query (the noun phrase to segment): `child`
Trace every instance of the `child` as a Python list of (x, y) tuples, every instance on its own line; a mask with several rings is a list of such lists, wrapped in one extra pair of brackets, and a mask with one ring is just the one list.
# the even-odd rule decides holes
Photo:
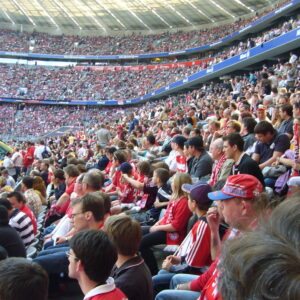
[[(110, 196), (118, 196), (117, 194), (116, 188), (121, 186), (122, 184), (120, 179), (121, 179), (122, 174), (119, 168), (123, 162), (126, 162), (127, 158), (126, 153), (123, 151), (119, 150), (113, 153), (113, 164), (112, 169), (115, 169), (115, 171), (112, 178), (112, 183), (108, 186), (106, 187), (105, 192)], [(113, 197), (116, 199), (117, 199), (117, 197)]]
[(168, 245), (180, 245), (184, 238), (186, 233), (186, 229), (188, 221), (191, 215), (188, 205), (188, 199), (186, 193), (181, 188), (183, 184), (192, 184), (191, 175), (184, 173), (176, 173), (172, 183), (172, 195), (170, 200), (164, 217), (152, 226), (143, 226), (143, 236), (140, 247), (140, 251), (152, 274), (155, 275), (158, 270), (157, 263), (151, 248), (152, 246), (166, 243)]
[(181, 244), (176, 255), (171, 255), (166, 258), (162, 264), (162, 268), (157, 275), (153, 277), (153, 281), (155, 293), (157, 293), (164, 289), (168, 289), (172, 277), (177, 273), (198, 274), (207, 266), (211, 265), (210, 242), (210, 230), (207, 223), (206, 214), (212, 202), (208, 197), (207, 194), (212, 191), (211, 186), (203, 182), (199, 182), (192, 185), (186, 184), (182, 186), (182, 190), (189, 194), (188, 206), (192, 213), (196, 215), (198, 220), (193, 226), (186, 238)]
[(154, 170), (152, 181), (151, 183), (140, 182), (129, 177), (125, 175), (122, 176), (124, 180), (129, 183), (137, 189), (148, 195), (147, 200), (144, 206), (144, 209), (148, 209), (148, 211), (143, 213), (133, 214), (131, 216), (143, 223), (153, 224), (158, 220), (162, 208), (166, 207), (171, 196), (172, 191), (170, 186), (167, 182), (169, 179), (169, 171), (163, 168), (159, 168)]
[[(135, 190), (133, 186), (129, 183), (125, 181), (124, 181), (121, 177), (119, 186), (116, 189), (117, 194), (119, 198), (111, 203), (112, 204), (111, 213), (114, 214), (120, 213), (123, 208), (132, 208), (134, 205), (133, 200), (134, 202), (134, 194)], [(131, 164), (127, 162), (123, 162), (120, 167), (119, 171), (120, 171), (122, 175), (125, 174), (130, 178), (133, 176), (132, 168)]]

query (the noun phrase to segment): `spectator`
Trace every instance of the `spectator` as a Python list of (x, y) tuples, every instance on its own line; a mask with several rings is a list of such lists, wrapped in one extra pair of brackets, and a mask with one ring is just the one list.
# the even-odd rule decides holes
[(117, 252), (115, 247), (107, 235), (103, 232), (95, 230), (88, 230), (77, 233), (70, 241), (70, 249), (68, 252), (69, 267), (68, 268), (69, 277), (77, 280), (86, 299), (96, 300), (97, 299), (104, 299), (127, 300), (126, 296), (117, 288), (115, 286), (114, 281), (109, 275), (117, 259)]
[(48, 277), (45, 271), (37, 264), (27, 260), (19, 258), (9, 258), (5, 260), (0, 262), (0, 299), (11, 300), (46, 300), (48, 295)]
[(208, 179), (211, 173), (212, 169), (213, 162), (211, 158), (207, 152), (205, 150), (203, 145), (203, 141), (201, 137), (193, 137), (188, 140), (185, 145), (187, 146), (188, 152), (191, 157), (187, 162), (188, 166), (188, 173), (189, 173), (195, 182), (195, 180), (200, 181), (198, 180), (206, 181), (208, 181), (204, 179), (207, 178)]
[(257, 163), (250, 156), (243, 152), (244, 144), (243, 138), (237, 133), (233, 133), (229, 135), (222, 138), (224, 143), (223, 147), (225, 155), (227, 159), (233, 159), (234, 161), (232, 168), (231, 175), (243, 174), (249, 174), (255, 176), (264, 186), (264, 179), (261, 171)]
[(33, 213), (30, 209), (26, 204), (26, 200), (24, 196), (19, 192), (12, 192), (7, 195), (7, 198), (11, 204), (14, 209), (17, 209), (22, 212), (26, 214), (30, 219), (33, 225), (33, 228), (34, 234), (37, 234), (37, 223), (36, 218)]
[(167, 210), (163, 218), (153, 225), (152, 227), (148, 226), (143, 226), (143, 236), (140, 247), (141, 254), (148, 266), (152, 275), (156, 274), (158, 270), (156, 261), (153, 254), (151, 247), (158, 244), (167, 243), (167, 245), (179, 245), (182, 241), (184, 237), (188, 220), (191, 215), (191, 213), (188, 208), (187, 199), (186, 194), (181, 190), (182, 184), (191, 183), (191, 177), (185, 173), (177, 173), (174, 178), (172, 184), (172, 189), (173, 193), (168, 205)]
[(149, 300), (153, 300), (153, 291), (151, 275), (147, 266), (141, 257), (137, 254), (142, 236), (142, 231), (139, 223), (128, 216), (120, 216), (113, 216), (108, 219), (105, 224), (105, 230), (112, 239), (117, 248), (118, 258), (115, 266), (112, 271), (112, 276), (115, 280), (116, 286), (127, 296), (129, 300), (137, 300), (142, 299)]
[(26, 252), (25, 247), (21, 239), (16, 230), (9, 225), (9, 219), (8, 210), (2, 205), (0, 205), (0, 246), (1, 246), (6, 250), (9, 257), (26, 257)]
[(24, 197), (26, 198), (26, 202), (28, 205), (28, 206), (34, 214), (37, 219), (41, 210), (42, 204), (41, 199), (37, 193), (33, 190), (33, 186), (34, 180), (32, 177), (26, 176), (22, 178), (22, 189), (24, 192)]
[(7, 209), (9, 217), (9, 225), (17, 231), (19, 235), (22, 240), (25, 247), (26, 249), (34, 240), (34, 230), (33, 225), (31, 220), (26, 214), (22, 212), (18, 209), (13, 208), (11, 204), (7, 199), (2, 199), (1, 197), (0, 201), (0, 205), (3, 205)]
[(219, 138), (212, 142), (210, 149), (211, 155), (214, 162), (214, 164), (212, 168), (212, 173), (209, 182), (210, 185), (213, 186), (219, 181), (223, 179), (226, 179), (230, 174), (232, 170), (232, 167), (234, 162), (232, 158), (227, 158), (223, 150), (223, 139)]

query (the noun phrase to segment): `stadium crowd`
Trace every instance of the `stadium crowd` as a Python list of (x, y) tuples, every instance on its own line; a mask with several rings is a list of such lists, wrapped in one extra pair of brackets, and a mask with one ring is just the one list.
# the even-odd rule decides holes
[(178, 80), (185, 78), (199, 71), (236, 55), (253, 47), (264, 43), (299, 26), (299, 19), (292, 19), (260, 33), (257, 36), (221, 50), (213, 55), (209, 54), (212, 60), (193, 66), (181, 66), (177, 68), (164, 69), (126, 70), (122, 69), (97, 71), (86, 68), (83, 70), (78, 70), (74, 67), (55, 68), (32, 66), (0, 64), (0, 96), (7, 97), (43, 100), (68, 100), (72, 99), (81, 100), (96, 100), (98, 101), (110, 99), (130, 99), (138, 97), (160, 88)]
[[(269, 9), (260, 15), (248, 19), (238, 20), (233, 23), (214, 27), (202, 30), (170, 32), (157, 34), (145, 35), (115, 36), (103, 36), (87, 37), (59, 35), (51, 35), (44, 33), (35, 32), (31, 33), (23, 32), (16, 32), (4, 29), (0, 30), (3, 39), (0, 43), (0, 50), (3, 51), (44, 53), (45, 54), (63, 54), (86, 55), (102, 55), (135, 54), (176, 51), (196, 47), (217, 41), (234, 32), (242, 29), (252, 22), (265, 15), (273, 9)], [(281, 2), (277, 8), (285, 4)]]
[[(300, 188), (299, 166), (300, 100), (299, 60), (296, 54), (291, 53), (289, 60), (255, 72), (220, 83), (208, 83), (196, 90), (156, 102), (150, 102), (136, 107), (108, 109), (59, 107), (26, 104), (22, 114), (15, 114), (14, 126), (20, 125), (29, 131), (42, 122), (59, 125), (79, 124), (83, 130), (41, 140), (37, 144), (30, 141), (22, 143), (12, 142), (15, 150), (4, 157), (0, 179), (0, 253), (3, 258), (13, 256), (25, 257), (34, 244), (43, 246), (33, 257), (33, 262), (7, 258), (9, 264), (0, 263), (0, 297), (7, 292), (5, 276), (9, 269), (34, 268), (44, 279), (40, 289), (46, 294), (48, 274), (50, 294), (59, 292), (65, 280), (61, 274), (77, 280), (82, 291), (87, 299), (100, 299), (105, 296), (111, 299), (232, 299), (232, 286), (236, 287), (234, 299), (259, 299), (263, 289), (268, 289), (268, 300), (275, 297), (294, 300), (299, 298), (300, 291), (294, 284), (299, 273), (299, 255), (294, 233), (298, 232), (299, 197), (292, 197)], [(14, 105), (4, 103), (0, 109), (8, 114), (0, 121), (5, 123), (14, 113)], [(279, 268), (291, 270), (287, 276), (274, 275), (273, 263)], [(268, 248), (257, 247), (257, 242), (268, 239)], [(26, 272), (15, 272), (21, 280), (25, 280)], [(161, 262), (157, 255), (163, 253), (166, 258)], [(249, 276), (255, 272), (256, 277), (249, 283)], [(257, 269), (257, 264), (269, 267)]]

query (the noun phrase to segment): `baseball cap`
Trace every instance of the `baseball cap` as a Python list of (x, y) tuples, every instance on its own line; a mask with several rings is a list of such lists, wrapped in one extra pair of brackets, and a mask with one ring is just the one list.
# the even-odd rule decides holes
[(204, 148), (202, 136), (196, 136), (198, 137), (193, 137), (188, 139), (185, 143), (186, 146), (193, 146), (197, 149), (199, 150), (203, 150)]
[(228, 177), (225, 184), (223, 188), (219, 191), (212, 192), (208, 194), (208, 198), (212, 200), (224, 200), (236, 197), (248, 199), (255, 198), (263, 191), (263, 187), (260, 181), (255, 177), (251, 175), (247, 174), (240, 174), (234, 175)]
[(181, 148), (185, 147), (184, 146), (184, 144), (187, 140), (184, 136), (180, 135), (175, 135), (172, 140), (172, 142), (176, 144)]
[(257, 110), (267, 110), (267, 109), (264, 105), (260, 104), (260, 106), (259, 104)]
[(208, 192), (209, 194), (212, 190), (211, 186), (209, 184), (200, 181), (194, 184), (184, 184), (182, 185), (182, 189), (183, 191), (188, 193), (191, 195), (192, 199), (201, 204), (207, 204), (211, 202), (211, 201), (208, 197)]
[(127, 162), (123, 162), (120, 167), (120, 171), (123, 173), (129, 173), (132, 168), (131, 164)]

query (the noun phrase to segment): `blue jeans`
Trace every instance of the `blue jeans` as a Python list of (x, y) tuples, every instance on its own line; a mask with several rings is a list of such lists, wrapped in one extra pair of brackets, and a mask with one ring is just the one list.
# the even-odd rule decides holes
[(154, 293), (155, 295), (159, 293), (161, 291), (169, 288), (172, 277), (176, 275), (175, 273), (171, 273), (165, 270), (160, 270), (157, 275), (153, 276), (152, 278)]
[(185, 290), (175, 290), (174, 288), (179, 284), (186, 283), (198, 278), (198, 276), (196, 275), (182, 274), (177, 274), (172, 277), (170, 285), (171, 290), (165, 290), (160, 292), (155, 298), (155, 300), (183, 300), (181, 299), (188, 300), (196, 300), (200, 297), (200, 292), (189, 291)]
[(68, 271), (68, 267), (69, 263), (66, 253), (70, 248), (64, 244), (58, 247), (51, 247), (46, 250), (41, 251), (35, 259), (32, 260), (37, 263), (38, 263), (46, 270), (49, 275), (52, 274), (56, 274), (65, 273)]

